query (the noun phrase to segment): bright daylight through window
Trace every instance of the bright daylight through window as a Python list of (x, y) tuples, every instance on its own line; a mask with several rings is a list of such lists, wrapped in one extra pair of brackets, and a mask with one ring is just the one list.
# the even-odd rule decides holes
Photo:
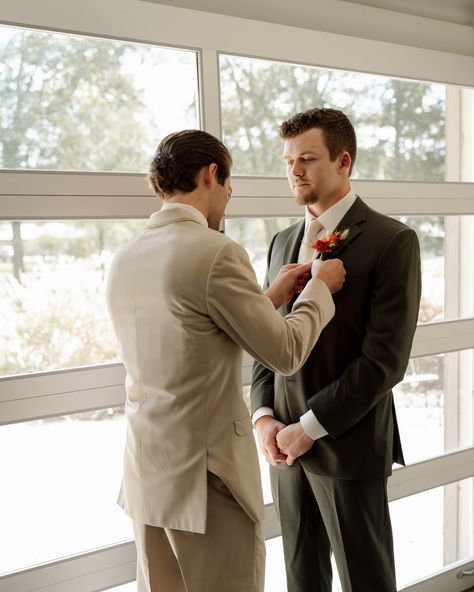
[(127, 540), (133, 537), (130, 521), (115, 503), (119, 488), (122, 470), (122, 451), (124, 444), (125, 426), (123, 408), (112, 408), (40, 420), (0, 426), (0, 449), (11, 453), (0, 455), (0, 471), (3, 483), (0, 493), (0, 514), (2, 550), (0, 557), (0, 574), (28, 567)]
[(118, 361), (116, 343), (105, 307), (104, 280), (108, 263), (114, 252), (144, 227), (144, 220), (100, 220), (62, 221), (22, 221), (0, 222), (0, 316), (2, 327), (0, 338), (0, 376), (20, 374)]
[(281, 141), (278, 136), (278, 123), (288, 118), (291, 114), (318, 106), (342, 109), (353, 122), (358, 140), (358, 153), (353, 178), (378, 179), (443, 181), (445, 177), (445, 101), (446, 89), (444, 85), (401, 80), (392, 78), (231, 56), (220, 55), (220, 73), (222, 100), (223, 137), (233, 154), (235, 164), (234, 173), (241, 175), (282, 176), (281, 155)]
[[(105, 184), (140, 178), (146, 191), (145, 173), (158, 141), (173, 130), (202, 127), (199, 88), (207, 98), (219, 87), (220, 103), (206, 104), (206, 125), (216, 130), (220, 121), (223, 139), (233, 155), (233, 175), (264, 178), (240, 180), (246, 191), (236, 194), (238, 216), (225, 218), (225, 233), (245, 247), (261, 285), (264, 281), (268, 247), (274, 234), (301, 219), (305, 210), (292, 217), (283, 208), (254, 217), (254, 203), (282, 197), (254, 190), (254, 182), (273, 188), (285, 174), (278, 125), (294, 113), (318, 106), (342, 109), (353, 121), (358, 140), (358, 153), (353, 175), (354, 181), (412, 181), (422, 186), (450, 181), (473, 181), (474, 91), (441, 84), (231, 55), (212, 50), (173, 49), (150, 44), (0, 25), (0, 174), (17, 178), (14, 196), (43, 199), (22, 184), (25, 178), (64, 178), (67, 183), (80, 183), (85, 173), (106, 178)], [(0, 378), (7, 401), (25, 413), (0, 427), (0, 472), (4, 480), (0, 492), (0, 575), (93, 551), (132, 539), (131, 522), (115, 504), (122, 472), (122, 453), (126, 423), (121, 399), (108, 403), (101, 399), (102, 384), (82, 387), (94, 404), (55, 410), (45, 414), (42, 394), (10, 402), (9, 385), (51, 377), (65, 383), (64, 391), (43, 397), (66, 400), (76, 387), (74, 375), (121, 370), (117, 347), (105, 306), (104, 281), (112, 254), (144, 227), (146, 215), (133, 205), (131, 213), (80, 214), (52, 220), (20, 212), (0, 218)], [(404, 379), (393, 390), (407, 466), (474, 446), (473, 400), (474, 352), (471, 345), (454, 345), (451, 350), (433, 349), (410, 359)], [(474, 316), (474, 215), (459, 206), (443, 209), (423, 197), (423, 209), (389, 213), (415, 230), (421, 245), (423, 285), (418, 323), (420, 332), (464, 323)], [(467, 478), (390, 502), (399, 588), (473, 555), (473, 478)], [(267, 540), (266, 592), (285, 592), (281, 536)], [(213, 78), (198, 80), (198, 58), (204, 66), (206, 53), (213, 53)], [(259, 454), (266, 505), (273, 503), (266, 460)], [(245, 401), (249, 400), (249, 360), (243, 367)], [(135, 582), (111, 589), (129, 592), (137, 590)], [(68, 196), (91, 198), (70, 186)], [(459, 115), (460, 131), (448, 128)], [(342, 591), (336, 573), (332, 592)], [(448, 99), (453, 90), (460, 93), (454, 103)], [(461, 156), (452, 160), (453, 144)]]
[[(198, 116), (197, 54), (190, 51), (167, 49), (154, 46), (0, 26), (0, 169), (45, 169), (49, 170), (139, 172), (146, 170), (148, 162), (160, 138), (179, 128), (199, 127)], [(169, 83), (170, 79), (180, 79), (179, 92)]]

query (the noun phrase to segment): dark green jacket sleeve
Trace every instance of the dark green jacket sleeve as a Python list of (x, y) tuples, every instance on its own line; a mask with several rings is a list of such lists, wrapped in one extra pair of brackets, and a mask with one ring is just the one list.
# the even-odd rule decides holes
[[(263, 406), (273, 408), (274, 404), (274, 373), (270, 370), (258, 362), (254, 361), (252, 372), (252, 379), (250, 395), (251, 407), (251, 413), (253, 414), (255, 410)], [(267, 269), (263, 287), (264, 292), (269, 286), (269, 269), (273, 247), (276, 235), (272, 239), (267, 256)]]

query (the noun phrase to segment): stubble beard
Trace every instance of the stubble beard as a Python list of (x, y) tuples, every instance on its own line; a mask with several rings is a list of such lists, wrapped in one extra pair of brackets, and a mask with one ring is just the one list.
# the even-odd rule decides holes
[(304, 206), (315, 204), (318, 202), (318, 196), (316, 192), (314, 191), (310, 191), (309, 193), (297, 194), (294, 195), (296, 201), (298, 205), (306, 205)]

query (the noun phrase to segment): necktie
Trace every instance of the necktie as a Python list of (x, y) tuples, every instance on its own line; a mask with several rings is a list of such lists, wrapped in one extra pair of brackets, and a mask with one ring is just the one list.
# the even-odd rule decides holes
[(315, 249), (311, 246), (315, 241), (318, 235), (323, 228), (322, 224), (316, 219), (312, 219), (308, 225), (305, 233), (302, 240), (300, 249), (298, 257), (298, 263), (305, 263), (310, 261), (315, 258), (316, 253)]

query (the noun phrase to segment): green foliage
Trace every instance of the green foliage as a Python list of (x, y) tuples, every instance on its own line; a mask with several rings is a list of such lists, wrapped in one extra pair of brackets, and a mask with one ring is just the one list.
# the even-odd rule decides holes
[(284, 171), (281, 158), (282, 142), (278, 135), (278, 125), (294, 113), (316, 107), (329, 107), (341, 109), (352, 119), (358, 138), (359, 149), (354, 172), (354, 178), (421, 180), (444, 180), (445, 136), (445, 104), (444, 87), (388, 78), (248, 59), (222, 56), (221, 61), (222, 110), (224, 139), (234, 155), (234, 173), (241, 175), (259, 175), (284, 176)]
[(118, 361), (116, 344), (105, 309), (105, 299), (101, 289), (96, 288), (100, 283), (100, 272), (83, 272), (66, 264), (53, 273), (43, 272), (40, 281), (32, 274), (26, 274), (21, 285), (13, 278), (4, 278), (0, 284), (2, 303), (0, 310), (0, 320), (2, 324), (2, 335), (0, 339), (0, 375), (9, 375), (88, 365), (110, 361)]
[[(117, 346), (106, 310), (103, 290), (106, 263), (114, 252), (143, 228), (143, 220), (99, 220), (90, 221), (54, 223), (55, 234), (48, 230), (48, 222), (34, 222), (37, 239), (23, 240), (25, 271), (21, 276), (21, 284), (13, 276), (11, 267), (0, 272), (0, 324), (2, 328), (0, 336), (0, 375), (7, 375), (81, 366), (118, 360)], [(0, 228), (4, 232), (7, 224), (2, 224)]]
[(399, 220), (411, 228), (417, 233), (423, 255), (428, 258), (433, 257), (442, 257), (445, 253), (445, 221), (444, 216), (397, 216)]
[(105, 171), (135, 171), (144, 169), (143, 157), (146, 137), (143, 127), (136, 122), (136, 114), (143, 109), (142, 97), (123, 68), (123, 59), (130, 48), (124, 43), (46, 33), (19, 31), (0, 44), (0, 167), (8, 169), (28, 168)]

